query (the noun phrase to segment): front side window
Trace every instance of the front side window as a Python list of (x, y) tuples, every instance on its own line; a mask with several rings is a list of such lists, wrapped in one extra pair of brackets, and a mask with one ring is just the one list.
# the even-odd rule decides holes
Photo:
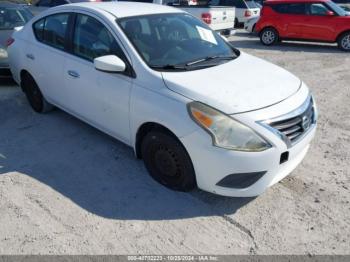
[(11, 30), (18, 26), (22, 26), (34, 16), (28, 11), (29, 10), (13, 7), (0, 7), (0, 30)]
[(237, 55), (234, 51), (218, 34), (214, 32), (206, 25), (190, 15), (184, 14), (159, 14), (157, 15), (149, 15), (137, 17), (129, 17), (118, 20), (118, 22), (124, 32), (146, 63), (154, 69), (159, 68), (183, 65), (187, 66), (197, 64), (198, 62), (210, 60), (212, 66), (222, 62), (226, 59), (228, 61)]
[(327, 15), (327, 14), (330, 10), (324, 5), (320, 3), (314, 3), (309, 5), (309, 11), (310, 15), (323, 16)]
[(33, 27), (34, 33), (36, 37), (39, 41), (56, 48), (63, 50), (65, 47), (65, 37), (67, 29), (69, 14), (56, 14), (44, 18), (34, 23)]
[(92, 61), (96, 58), (101, 56), (110, 55), (115, 55), (123, 59), (122, 52), (118, 44), (113, 36), (103, 24), (94, 18), (84, 15), (77, 15), (75, 28), (73, 42), (73, 53), (78, 56), (87, 60)]

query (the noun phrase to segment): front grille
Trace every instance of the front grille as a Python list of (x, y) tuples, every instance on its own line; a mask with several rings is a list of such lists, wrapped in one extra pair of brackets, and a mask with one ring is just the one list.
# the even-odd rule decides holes
[(272, 119), (266, 123), (275, 130), (282, 136), (285, 141), (292, 145), (298, 141), (311, 127), (315, 122), (316, 120), (314, 104), (311, 96), (302, 106), (293, 112), (284, 116), (280, 117), (277, 119)]

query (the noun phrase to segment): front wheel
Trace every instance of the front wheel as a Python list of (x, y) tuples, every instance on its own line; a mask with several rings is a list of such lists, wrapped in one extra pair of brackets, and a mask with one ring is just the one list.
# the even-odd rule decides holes
[(269, 46), (275, 44), (279, 39), (278, 33), (274, 28), (268, 27), (263, 29), (260, 34), (260, 39), (261, 43), (267, 46)]
[(338, 45), (341, 50), (345, 51), (350, 52), (350, 32), (347, 32), (343, 34), (339, 37), (338, 41)]
[(195, 173), (193, 167), (192, 162), (187, 152), (181, 143), (175, 138), (165, 132), (159, 131), (150, 131), (144, 138), (141, 145), (141, 154), (146, 167), (151, 176), (159, 183), (171, 189), (179, 191), (190, 191), (196, 187)]

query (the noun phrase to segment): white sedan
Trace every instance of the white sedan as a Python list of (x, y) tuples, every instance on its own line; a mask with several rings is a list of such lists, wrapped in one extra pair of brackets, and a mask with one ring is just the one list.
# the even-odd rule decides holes
[(138, 158), (142, 158), (149, 173), (158, 182), (172, 189), (186, 191), (197, 187), (210, 192), (228, 196), (255, 196), (288, 175), (304, 158), (316, 130), (316, 110), (314, 101), (307, 86), (298, 78), (279, 67), (235, 49), (205, 24), (187, 13), (171, 7), (139, 3), (118, 2), (114, 3), (73, 4), (52, 8), (40, 14), (13, 35), (8, 49), (11, 69), (16, 82), (20, 84), (32, 108), (39, 113), (50, 111), (55, 106), (73, 115), (131, 146)]

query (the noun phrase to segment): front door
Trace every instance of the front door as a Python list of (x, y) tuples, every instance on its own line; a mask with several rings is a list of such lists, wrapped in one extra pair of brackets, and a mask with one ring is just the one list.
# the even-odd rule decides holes
[(77, 14), (76, 19), (71, 53), (67, 58), (64, 72), (65, 86), (66, 93), (70, 96), (66, 106), (67, 110), (94, 126), (127, 143), (130, 141), (129, 118), (129, 97), (133, 82), (133, 78), (127, 74), (111, 73), (96, 70), (93, 63), (94, 58), (106, 55), (116, 55), (125, 61), (127, 60), (116, 39), (103, 23), (96, 18), (89, 15), (81, 14)]
[(335, 13), (331, 14), (332, 10), (329, 7), (322, 3), (311, 3), (307, 5), (307, 10), (308, 14), (306, 18), (302, 28), (303, 38), (308, 39), (330, 41), (334, 40), (335, 29), (336, 25), (335, 25), (337, 17), (336, 17)]

